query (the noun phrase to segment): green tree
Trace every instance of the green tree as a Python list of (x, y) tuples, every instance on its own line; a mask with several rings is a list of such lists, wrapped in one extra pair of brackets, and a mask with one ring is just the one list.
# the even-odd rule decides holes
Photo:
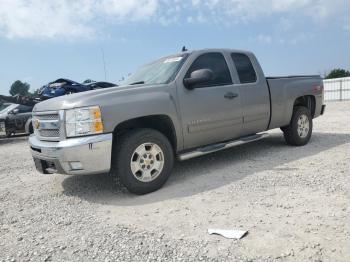
[(30, 96), (36, 98), (34, 97), (38, 97), (38, 95), (39, 89), (37, 89), (32, 93), (30, 93)]
[(338, 68), (339, 69), (335, 69), (331, 70), (327, 75), (326, 73), (325, 79), (341, 78), (344, 77), (350, 77), (350, 71), (348, 71), (344, 69), (340, 69)]
[(11, 85), (9, 93), (13, 96), (18, 94), (23, 96), (28, 95), (30, 87), (30, 85), (29, 84), (25, 82), (20, 82), (22, 81), (18, 80)]

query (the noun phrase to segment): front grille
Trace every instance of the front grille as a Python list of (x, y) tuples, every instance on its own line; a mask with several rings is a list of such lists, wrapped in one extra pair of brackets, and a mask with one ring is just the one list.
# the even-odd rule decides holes
[(60, 133), (59, 130), (51, 130), (48, 129), (44, 130), (39, 130), (40, 136), (43, 137), (52, 137), (56, 138), (55, 137), (59, 138), (60, 137)]
[(40, 120), (58, 120), (59, 118), (58, 114), (49, 114), (47, 115), (36, 115), (36, 118)]
[(57, 113), (48, 112), (47, 114), (43, 113), (38, 113), (33, 115), (33, 120), (34, 132), (37, 137), (41, 140), (55, 141), (59, 141), (60, 137), (60, 132), (61, 128), (59, 114)]

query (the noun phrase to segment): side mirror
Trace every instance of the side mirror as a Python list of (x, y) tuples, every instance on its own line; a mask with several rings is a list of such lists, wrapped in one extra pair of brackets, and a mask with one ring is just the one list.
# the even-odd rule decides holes
[(14, 109), (10, 112), (15, 115), (19, 113), (19, 109)]
[(214, 78), (214, 74), (212, 70), (208, 69), (198, 69), (200, 70), (193, 71), (191, 74), (190, 78), (185, 78), (184, 81), (184, 85), (186, 88), (191, 90), (195, 88), (195, 85), (205, 83), (210, 81)]

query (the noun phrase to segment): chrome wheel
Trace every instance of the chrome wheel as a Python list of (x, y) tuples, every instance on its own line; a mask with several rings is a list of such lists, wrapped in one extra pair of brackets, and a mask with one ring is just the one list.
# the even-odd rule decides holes
[(156, 179), (162, 171), (164, 166), (164, 154), (161, 148), (157, 144), (151, 143), (144, 143), (136, 148), (132, 155), (130, 163), (131, 170), (133, 174), (136, 179), (142, 182), (150, 182)]
[(306, 115), (302, 114), (299, 118), (297, 124), (298, 126), (297, 131), (300, 138), (306, 138), (308, 136), (310, 128), (310, 124), (309, 119)]

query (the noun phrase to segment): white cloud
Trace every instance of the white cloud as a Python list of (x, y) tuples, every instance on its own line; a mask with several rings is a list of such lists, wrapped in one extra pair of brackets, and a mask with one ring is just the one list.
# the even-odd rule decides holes
[(277, 21), (281, 23), (281, 28), (287, 31), (291, 29), (293, 25), (292, 20), (301, 17), (317, 23), (324, 22), (336, 23), (344, 29), (350, 29), (350, 22), (348, 15), (350, 0), (217, 0), (73, 0), (0, 0), (0, 37), (15, 38), (49, 38), (62, 37), (69, 38), (92, 37), (112, 25), (132, 22), (137, 23), (145, 21), (161, 24), (165, 26), (177, 23), (211, 23), (228, 25), (258, 21), (262, 18), (272, 16), (276, 17)]
[(102, 15), (105, 14), (116, 19), (120, 21), (132, 21), (143, 20), (148, 18), (154, 15), (157, 9), (158, 5), (158, 1), (156, 0), (102, 0), (100, 1), (95, 1), (92, 5), (96, 10), (101, 12)]
[(0, 0), (0, 35), (10, 38), (35, 38), (74, 37), (91, 36), (95, 34), (97, 22), (103, 20), (110, 20), (118, 22), (146, 20), (156, 12), (157, 8), (157, 0), (129, 0), (125, 1), (115, 0), (52, 0), (48, 1), (36, 0)]
[(293, 24), (292, 20), (288, 19), (284, 17), (282, 17), (279, 21), (279, 26), (281, 30), (285, 32), (290, 30), (291, 28), (292, 30)]
[(259, 43), (266, 44), (271, 44), (272, 42), (272, 36), (263, 34), (259, 34), (261, 35), (258, 35), (256, 39)]
[(350, 8), (350, 2), (347, 0), (335, 0), (331, 1), (327, 0), (192, 0), (192, 6), (196, 8), (201, 8), (213, 11), (218, 11), (222, 14), (229, 16), (231, 15), (233, 19), (246, 21), (258, 19), (265, 16), (276, 14), (280, 15), (293, 14), (300, 14), (311, 17), (316, 20), (324, 19), (332, 16), (339, 15), (348, 16), (348, 12)]

